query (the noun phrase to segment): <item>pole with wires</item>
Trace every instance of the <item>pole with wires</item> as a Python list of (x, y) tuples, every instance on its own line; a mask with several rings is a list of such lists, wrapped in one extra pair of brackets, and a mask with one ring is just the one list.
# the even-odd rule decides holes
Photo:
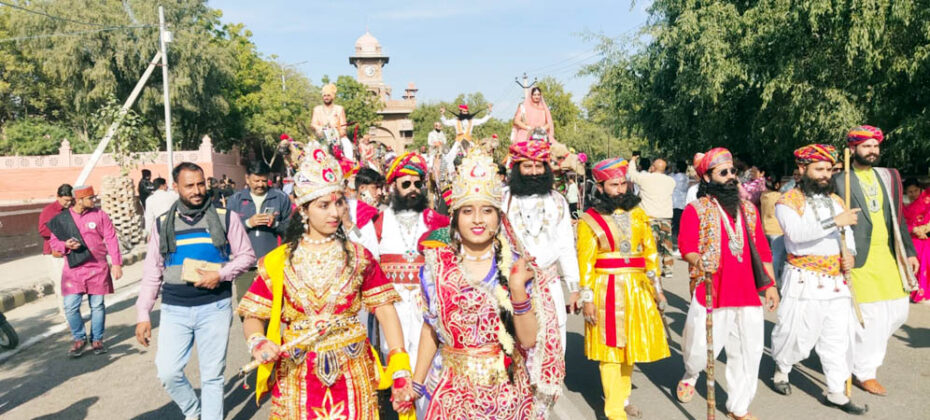
[(165, 113), (165, 127), (166, 143), (168, 174), (172, 173), (174, 167), (173, 160), (173, 149), (171, 119), (169, 85), (168, 62), (166, 46), (172, 39), (172, 33), (165, 28), (165, 23), (163, 6), (159, 6), (159, 36), (163, 82), (164, 109)]

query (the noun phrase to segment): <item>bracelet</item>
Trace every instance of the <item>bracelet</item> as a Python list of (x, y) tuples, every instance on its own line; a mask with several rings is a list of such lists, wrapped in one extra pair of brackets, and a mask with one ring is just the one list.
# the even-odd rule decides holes
[(397, 379), (402, 378), (409, 378), (413, 375), (412, 374), (409, 370), (398, 370), (392, 374), (392, 379), (396, 381)]
[(258, 347), (265, 342), (270, 340), (261, 333), (255, 333), (250, 335), (247, 341), (250, 355), (254, 350), (254, 349)]
[(511, 302), (513, 307), (513, 311), (514, 315), (522, 315), (528, 313), (533, 308), (531, 299), (528, 298), (522, 302)]
[(418, 396), (418, 398), (422, 397), (426, 397), (427, 400), (431, 400), (431, 396), (427, 389), (426, 389), (425, 385), (419, 383), (415, 381), (412, 381), (412, 386), (414, 391)]
[(391, 357), (395, 354), (402, 353), (407, 353), (404, 347), (397, 347), (392, 349), (388, 352), (387, 358), (389, 361)]
[(583, 303), (593, 303), (594, 301), (594, 293), (592, 289), (588, 288), (585, 288), (581, 290), (580, 295), (580, 301)]

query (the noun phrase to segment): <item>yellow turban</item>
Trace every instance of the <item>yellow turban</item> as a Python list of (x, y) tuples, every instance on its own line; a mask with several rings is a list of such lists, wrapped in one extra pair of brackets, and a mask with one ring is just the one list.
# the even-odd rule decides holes
[(333, 84), (328, 84), (322, 87), (322, 95), (326, 95), (328, 94), (334, 96), (335, 96), (337, 92), (337, 87)]

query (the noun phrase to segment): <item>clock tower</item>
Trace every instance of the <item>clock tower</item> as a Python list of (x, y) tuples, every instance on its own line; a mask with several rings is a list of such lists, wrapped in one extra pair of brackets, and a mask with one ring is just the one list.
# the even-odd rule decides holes
[(391, 92), (389, 87), (385, 85), (382, 75), (383, 68), (389, 61), (389, 57), (383, 55), (381, 46), (378, 40), (368, 32), (358, 38), (355, 44), (355, 55), (350, 57), (348, 62), (357, 68), (357, 80), (365, 85), (378, 96), (386, 99), (390, 97)]
[(383, 75), (383, 68), (389, 61), (389, 57), (383, 54), (381, 45), (376, 38), (366, 31), (355, 43), (355, 54), (349, 57), (349, 63), (357, 68), (357, 80), (365, 85), (370, 92), (382, 102), (382, 108), (378, 113), (382, 117), (381, 121), (377, 126), (369, 128), (368, 132), (373, 140), (398, 153), (402, 153), (408, 145), (413, 142), (413, 122), (409, 119), (409, 115), (416, 107), (416, 94), (418, 90), (414, 83), (409, 83), (401, 99), (391, 99), (391, 87), (384, 82)]

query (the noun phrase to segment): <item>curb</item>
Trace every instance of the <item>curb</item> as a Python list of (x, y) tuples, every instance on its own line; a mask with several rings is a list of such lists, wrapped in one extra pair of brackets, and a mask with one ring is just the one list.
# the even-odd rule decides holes
[[(8, 312), (16, 308), (32, 302), (45, 296), (54, 295), (54, 286), (51, 280), (43, 279), (27, 287), (6, 289), (0, 290), (0, 312)], [(123, 262), (124, 266), (128, 266), (143, 260), (146, 254), (144, 248), (138, 251), (131, 252), (123, 256)]]

